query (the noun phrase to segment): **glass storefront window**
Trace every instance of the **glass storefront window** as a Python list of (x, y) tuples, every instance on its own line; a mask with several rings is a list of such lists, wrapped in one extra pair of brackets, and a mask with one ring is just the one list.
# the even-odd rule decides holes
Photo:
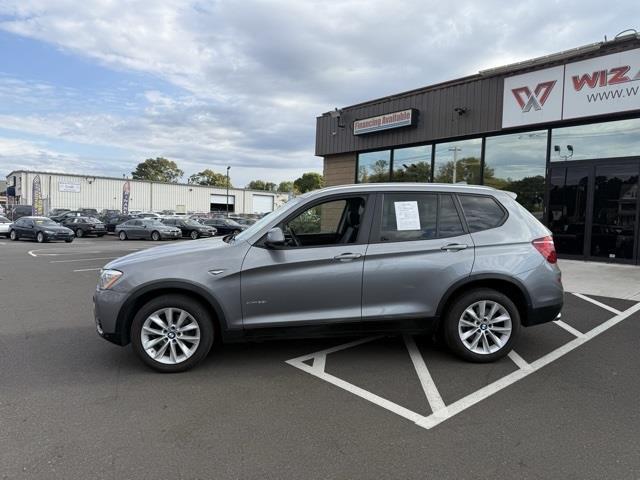
[(385, 151), (372, 152), (359, 154), (358, 160), (357, 183), (388, 182), (390, 179), (390, 170), (391, 164), (390, 160), (391, 154), (391, 150), (383, 150)]
[(552, 137), (551, 162), (560, 161), (623, 157), (640, 155), (640, 119), (630, 119), (610, 122), (552, 129)]
[(547, 131), (535, 131), (526, 133), (487, 137), (485, 148), (485, 162), (483, 179), (484, 185), (504, 190), (512, 191), (518, 195), (517, 200), (541, 221), (543, 217), (543, 206), (545, 187), (545, 173), (547, 138)]
[(426, 146), (421, 146), (398, 149), (395, 149), (393, 153), (393, 168), (392, 181), (399, 182), (431, 182), (431, 156), (432, 148), (430, 144)]
[[(434, 169), (434, 182), (447, 183), (465, 182), (468, 184), (479, 184), (480, 180), (481, 138), (467, 140), (440, 144), (436, 145)], [(454, 163), (456, 167), (454, 171)]]

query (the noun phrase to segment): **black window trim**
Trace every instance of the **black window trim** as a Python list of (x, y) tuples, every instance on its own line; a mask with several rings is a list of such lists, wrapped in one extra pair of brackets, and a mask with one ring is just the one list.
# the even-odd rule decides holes
[[(436, 241), (468, 234), (469, 230), (460, 205), (455, 192), (451, 192), (431, 190), (408, 190), (396, 191), (390, 190), (377, 193), (376, 210), (369, 238), (369, 244), (386, 244), (414, 242)], [(392, 195), (396, 194), (437, 195), (436, 216), (436, 236), (433, 238), (390, 241), (385, 241), (381, 240), (381, 233), (382, 219), (384, 204), (384, 195)], [(440, 212), (441, 196), (449, 195), (452, 199), (462, 226), (463, 233), (456, 235), (439, 236)]]
[[(456, 192), (456, 196), (459, 203), (460, 209), (462, 213), (462, 217), (467, 228), (468, 233), (472, 234), (495, 229), (503, 226), (509, 217), (509, 212), (495, 196), (488, 194), (470, 193), (466, 193)], [(493, 227), (483, 229), (475, 231), (471, 231), (460, 198), (463, 196), (468, 196), (483, 197), (490, 198), (500, 209), (503, 213), (500, 223)]]

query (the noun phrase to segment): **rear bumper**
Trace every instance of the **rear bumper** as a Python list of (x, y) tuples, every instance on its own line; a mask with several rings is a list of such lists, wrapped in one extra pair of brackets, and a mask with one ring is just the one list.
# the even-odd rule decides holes
[(526, 320), (522, 322), (524, 326), (531, 326), (540, 324), (550, 322), (556, 319), (558, 315), (561, 311), (563, 306), (563, 302), (560, 303), (542, 307), (533, 308), (529, 308), (528, 314)]

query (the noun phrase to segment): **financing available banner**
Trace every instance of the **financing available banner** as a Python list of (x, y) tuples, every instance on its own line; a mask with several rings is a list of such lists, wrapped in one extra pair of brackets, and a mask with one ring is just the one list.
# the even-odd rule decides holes
[(129, 208), (130, 188), (130, 182), (126, 181), (123, 186), (122, 203), (122, 214), (126, 216), (129, 212)]
[(33, 180), (32, 187), (32, 191), (33, 211), (36, 216), (43, 216), (44, 212), (41, 183), (40, 176), (36, 175)]

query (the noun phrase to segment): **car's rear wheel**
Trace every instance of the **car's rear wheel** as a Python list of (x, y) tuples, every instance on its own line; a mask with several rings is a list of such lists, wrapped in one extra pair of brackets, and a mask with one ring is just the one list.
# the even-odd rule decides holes
[(195, 240), (199, 238), (199, 232), (195, 230), (192, 230), (190, 234), (191, 239)]
[(444, 338), (450, 349), (459, 356), (467, 360), (475, 362), (491, 362), (506, 356), (512, 349), (520, 328), (520, 314), (514, 302), (504, 294), (495, 290), (486, 288), (478, 288), (462, 295), (452, 303), (446, 314), (443, 329)]
[(131, 330), (131, 337), (134, 350), (144, 363), (157, 371), (165, 373), (172, 373), (184, 371), (193, 367), (205, 358), (212, 346), (214, 337), (214, 329), (212, 320), (206, 309), (200, 303), (182, 295), (164, 295), (150, 301), (139, 310), (132, 323)]
[(122, 241), (127, 240), (127, 235), (125, 231), (120, 231), (119, 235), (118, 235), (120, 240)]
[(11, 230), (9, 236), (9, 237), (12, 241), (16, 241), (20, 238), (15, 230)]
[(84, 232), (81, 228), (77, 229), (75, 233), (76, 235), (76, 237), (80, 238), (84, 236)]
[(159, 232), (155, 231), (154, 230), (151, 234), (151, 239), (154, 241), (158, 241), (160, 240), (160, 236)]
[(45, 242), (45, 238), (43, 233), (42, 232), (38, 232), (36, 236), (36, 241), (39, 243), (43, 243)]

